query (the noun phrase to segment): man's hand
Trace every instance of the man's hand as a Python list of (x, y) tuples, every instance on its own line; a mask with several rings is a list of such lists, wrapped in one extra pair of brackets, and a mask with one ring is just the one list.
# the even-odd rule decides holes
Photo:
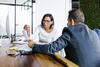
[(39, 43), (34, 41), (30, 40), (28, 42), (28, 46), (32, 48), (32, 45)]

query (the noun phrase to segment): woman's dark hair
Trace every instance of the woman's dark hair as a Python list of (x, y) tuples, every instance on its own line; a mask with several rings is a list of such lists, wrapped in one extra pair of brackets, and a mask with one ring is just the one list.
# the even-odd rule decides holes
[(53, 28), (54, 26), (54, 19), (52, 15), (53, 14), (48, 14), (50, 13), (46, 14), (45, 14), (42, 19), (41, 21), (41, 25), (44, 29), (44, 23), (43, 22), (45, 18), (45, 17), (49, 17), (52, 22), (53, 20), (53, 25), (52, 23), (49, 29)]
[(75, 22), (80, 23), (78, 22), (84, 23), (85, 19), (83, 12), (79, 9), (77, 9), (69, 11), (69, 15), (68, 18), (69, 20), (73, 19)]

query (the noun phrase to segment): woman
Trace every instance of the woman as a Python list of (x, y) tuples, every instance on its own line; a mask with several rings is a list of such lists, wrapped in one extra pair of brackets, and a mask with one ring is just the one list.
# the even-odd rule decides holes
[(26, 24), (25, 26), (24, 24), (23, 31), (22, 31), (24, 38), (25, 36), (25, 40), (29, 40), (30, 34), (30, 26)]
[[(54, 28), (54, 19), (52, 15), (53, 14), (45, 14), (42, 19), (41, 23), (42, 24), (38, 26), (35, 31), (31, 39), (34, 40), (31, 42), (35, 41), (33, 42), (40, 43), (46, 43), (44, 44), (49, 43), (55, 41), (57, 38), (56, 34), (57, 36), (57, 32)], [(65, 57), (65, 53), (64, 49), (58, 52), (62, 57)]]

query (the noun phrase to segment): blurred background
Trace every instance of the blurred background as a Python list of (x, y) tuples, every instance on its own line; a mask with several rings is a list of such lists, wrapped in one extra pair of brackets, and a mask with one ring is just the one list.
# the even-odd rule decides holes
[(62, 29), (66, 26), (67, 22), (68, 11), (72, 9), (76, 9), (80, 8), (85, 14), (86, 19), (85, 23), (88, 24), (91, 29), (100, 29), (100, 13), (99, 15), (100, 9), (100, 0), (91, 0), (93, 1), (89, 0), (58, 0), (60, 1), (56, 0), (0, 0), (0, 38), (3, 38), (10, 37), (12, 33), (12, 35), (21, 36), (22, 34), (23, 26), (26, 24), (30, 25), (31, 29), (31, 33), (33, 33), (35, 28), (37, 28), (35, 27), (41, 23), (41, 20), (44, 14), (49, 13), (53, 14), (55, 22), (55, 28), (58, 29), (58, 36), (61, 35)]

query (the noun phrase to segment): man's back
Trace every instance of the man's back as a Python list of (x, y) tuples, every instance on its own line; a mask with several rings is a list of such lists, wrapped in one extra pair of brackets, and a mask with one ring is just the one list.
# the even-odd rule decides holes
[(64, 31), (62, 31), (70, 34), (70, 39), (69, 43), (75, 48), (77, 55), (78, 59), (79, 57), (80, 66), (83, 67), (100, 67), (99, 63), (100, 65), (100, 41), (96, 33), (88, 28), (85, 24), (80, 24), (66, 28), (68, 30)]

